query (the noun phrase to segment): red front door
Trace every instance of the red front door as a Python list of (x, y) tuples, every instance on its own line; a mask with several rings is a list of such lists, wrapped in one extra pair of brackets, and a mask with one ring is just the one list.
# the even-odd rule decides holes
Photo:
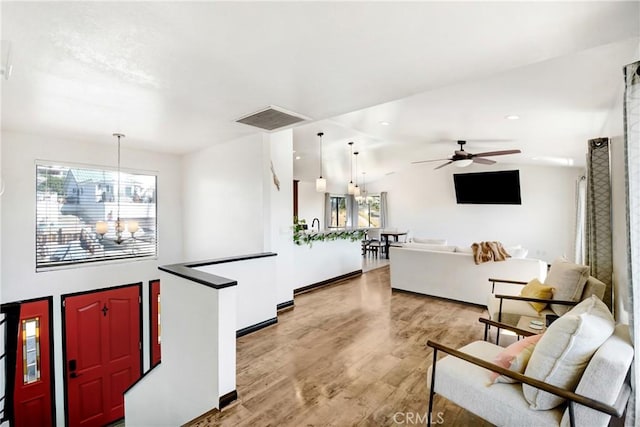
[(16, 426), (48, 426), (53, 425), (52, 414), (50, 358), (50, 350), (49, 300), (21, 303), (18, 331), (14, 396), (14, 414)]
[(122, 418), (124, 414), (124, 390), (140, 377), (141, 368), (140, 311), (139, 297), (140, 287), (136, 285), (64, 298), (66, 351), (66, 373), (68, 416), (69, 426), (100, 426)]

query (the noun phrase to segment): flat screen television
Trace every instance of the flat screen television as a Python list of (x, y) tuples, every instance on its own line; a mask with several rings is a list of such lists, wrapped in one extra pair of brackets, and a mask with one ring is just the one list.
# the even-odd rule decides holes
[(517, 205), (521, 204), (521, 198), (519, 172), (518, 170), (510, 170), (506, 171), (497, 171), (476, 173), (454, 174), (454, 181), (456, 196), (457, 204), (508, 204)]

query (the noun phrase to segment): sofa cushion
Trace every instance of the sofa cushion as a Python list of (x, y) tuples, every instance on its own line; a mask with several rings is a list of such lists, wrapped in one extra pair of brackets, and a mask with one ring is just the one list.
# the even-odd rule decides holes
[[(610, 337), (614, 330), (615, 324), (613, 317), (605, 304), (593, 295), (579, 304), (567, 313), (559, 318), (550, 325), (536, 346), (525, 371), (525, 375), (568, 390), (574, 390), (580, 379), (590, 359), (599, 347)], [(528, 385), (523, 385), (524, 396), (530, 405), (531, 409), (540, 410), (552, 409), (563, 403), (564, 399)]]
[(412, 240), (412, 242), (425, 244), (440, 245), (447, 245), (447, 240), (443, 239), (431, 239), (415, 237)]
[[(494, 358), (493, 363), (504, 368), (520, 373), (524, 372), (533, 351), (538, 341), (541, 339), (542, 335), (533, 335), (515, 342), (507, 347)], [(516, 383), (518, 381), (492, 371), (489, 376), (491, 383)]]
[(448, 252), (455, 252), (455, 246), (451, 246), (434, 244), (410, 243), (403, 243), (402, 247), (414, 249), (418, 249), (431, 251)]
[[(552, 299), (553, 295), (553, 287), (542, 284), (538, 279), (533, 279), (522, 289), (520, 295), (526, 297), (536, 298), (541, 299)], [(539, 314), (547, 305), (547, 303), (539, 302), (528, 302)]]
[[(575, 391), (576, 393), (602, 402), (613, 406), (626, 379), (628, 372), (634, 356), (634, 350), (630, 340), (628, 325), (616, 325), (614, 334), (606, 340), (604, 344), (600, 346), (589, 362)], [(575, 426), (600, 425), (605, 426), (609, 424), (610, 416), (606, 414), (581, 405), (574, 405)], [(568, 408), (563, 417), (561, 425), (565, 427), (570, 426)]]
[[(558, 409), (547, 411), (529, 411), (528, 403), (524, 398), (521, 384), (497, 384), (487, 387), (488, 370), (451, 356), (447, 356), (437, 361), (434, 391), (438, 394), (495, 425), (515, 426), (522, 427), (529, 426), (558, 425), (562, 417), (562, 411)], [(458, 349), (486, 361), (492, 361), (503, 348), (484, 341), (476, 341)], [(430, 366), (427, 373), (427, 384), (430, 384), (432, 368)]]
[(587, 280), (582, 294), (582, 299), (587, 298), (593, 295), (597, 296), (601, 300), (603, 299), (606, 286), (603, 282), (592, 276), (589, 276)]
[[(564, 259), (558, 259), (552, 263), (544, 283), (554, 288), (553, 299), (557, 300), (580, 301), (582, 296), (583, 290), (589, 274), (590, 268), (588, 266), (571, 263)], [(569, 307), (565, 305), (551, 304), (551, 308), (556, 314), (561, 316), (569, 310)]]
[(528, 254), (528, 249), (522, 248), (521, 246), (518, 246), (514, 247), (506, 247), (505, 249), (510, 256), (514, 258), (526, 258)]

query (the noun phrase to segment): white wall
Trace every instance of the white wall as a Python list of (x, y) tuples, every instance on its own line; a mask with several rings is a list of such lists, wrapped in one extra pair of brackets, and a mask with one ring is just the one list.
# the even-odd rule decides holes
[(318, 218), (320, 221), (320, 228), (325, 229), (326, 227), (324, 215), (324, 193), (316, 192), (315, 186), (315, 182), (301, 181), (298, 184), (298, 219), (305, 219), (310, 228), (314, 218)]
[(218, 290), (166, 273), (162, 273), (162, 363), (153, 370), (125, 394), (126, 425), (135, 427), (152, 426), (157, 427), (182, 425), (217, 406), (220, 396), (235, 390), (235, 374), (236, 286)]
[[(286, 130), (278, 133), (254, 135), (221, 144), (184, 156), (183, 162), (184, 178), (184, 249), (185, 259), (192, 261), (271, 251), (278, 254), (276, 265), (278, 303), (293, 299), (293, 287), (291, 279), (292, 249), (293, 192), (292, 131)], [(280, 185), (280, 190), (276, 188), (271, 168), (271, 162)]]
[(193, 268), (214, 275), (236, 280), (239, 284), (235, 287), (237, 296), (236, 319), (236, 330), (252, 326), (276, 317), (277, 293), (276, 269), (278, 257), (263, 257), (253, 259), (208, 265)]
[(262, 135), (258, 134), (217, 145), (183, 156), (184, 177), (183, 181), (184, 253), (185, 259), (192, 261), (262, 252), (264, 244), (263, 162), (265, 157)]
[[(143, 296), (148, 295), (148, 281), (159, 278), (158, 265), (182, 261), (181, 202), (181, 164), (177, 156), (127, 149), (125, 138), (122, 150), (122, 169), (130, 168), (157, 172), (158, 221), (158, 259), (105, 264), (35, 273), (35, 206), (36, 196), (35, 173), (35, 160), (41, 160), (115, 167), (116, 144), (100, 146), (84, 142), (58, 140), (47, 137), (21, 133), (2, 132), (2, 174), (6, 187), (2, 200), (2, 264), (1, 278), (3, 303), (53, 295), (53, 314), (55, 389), (57, 424), (64, 425), (64, 416), (61, 302), (59, 295), (138, 282), (143, 282)], [(143, 322), (144, 368), (148, 368), (148, 301), (143, 297)]]
[[(464, 245), (483, 240), (500, 241), (507, 246), (520, 244), (529, 249), (529, 257), (536, 258), (549, 262), (559, 256), (573, 257), (573, 238), (575, 219), (575, 180), (581, 173), (581, 169), (522, 165), (517, 167), (503, 166), (485, 167), (473, 165), (462, 170), (454, 167), (436, 170), (431, 165), (415, 165), (401, 172), (391, 175), (369, 185), (369, 192), (388, 191), (389, 219), (387, 226), (409, 231), (410, 236), (447, 239), (450, 244)], [(522, 205), (457, 205), (452, 174), (509, 169), (520, 169)]]
[(267, 188), (265, 194), (269, 201), (267, 208), (269, 221), (265, 226), (268, 235), (265, 239), (265, 251), (277, 252), (276, 263), (276, 298), (277, 304), (293, 300), (293, 294), (294, 284), (292, 274), (294, 261), (293, 254), (294, 247), (293, 238), (293, 162), (292, 158), (293, 146), (293, 130), (288, 130), (264, 135), (264, 142), (269, 148), (264, 151), (270, 155), (265, 157), (264, 165), (272, 163), (280, 184), (279, 191), (273, 183), (273, 177), (271, 171), (267, 171), (263, 177), (264, 182)]

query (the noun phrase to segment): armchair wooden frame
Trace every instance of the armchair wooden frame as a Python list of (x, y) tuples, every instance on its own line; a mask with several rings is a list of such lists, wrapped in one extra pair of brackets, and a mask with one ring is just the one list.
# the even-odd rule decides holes
[[(563, 398), (568, 401), (570, 427), (575, 427), (574, 412), (574, 405), (579, 404), (618, 418), (622, 417), (630, 394), (630, 386), (624, 384), (613, 406), (601, 402), (596, 400), (553, 385), (502, 367), (471, 355), (435, 342), (428, 340), (426, 345), (433, 348), (433, 363), (432, 367), (428, 409), (428, 420), (427, 425), (431, 425), (433, 405), (436, 369), (438, 350), (447, 354), (521, 382)], [(519, 329), (513, 326), (480, 318), (480, 322), (485, 323), (485, 334), (489, 324), (524, 335), (533, 335), (533, 333)]]
[[(579, 301), (558, 300), (534, 298), (532, 297), (525, 297), (517, 295), (495, 294), (495, 283), (501, 283), (523, 285), (527, 285), (527, 282), (502, 279), (490, 278), (488, 279), (492, 285), (491, 291), (494, 295), (494, 297), (500, 300), (499, 305), (498, 318), (497, 322), (502, 322), (502, 316), (503, 300), (514, 300), (530, 302), (536, 302), (572, 306), (578, 305)], [(499, 345), (499, 333), (496, 339), (496, 344)], [(487, 332), (489, 326), (485, 324), (485, 335)]]

